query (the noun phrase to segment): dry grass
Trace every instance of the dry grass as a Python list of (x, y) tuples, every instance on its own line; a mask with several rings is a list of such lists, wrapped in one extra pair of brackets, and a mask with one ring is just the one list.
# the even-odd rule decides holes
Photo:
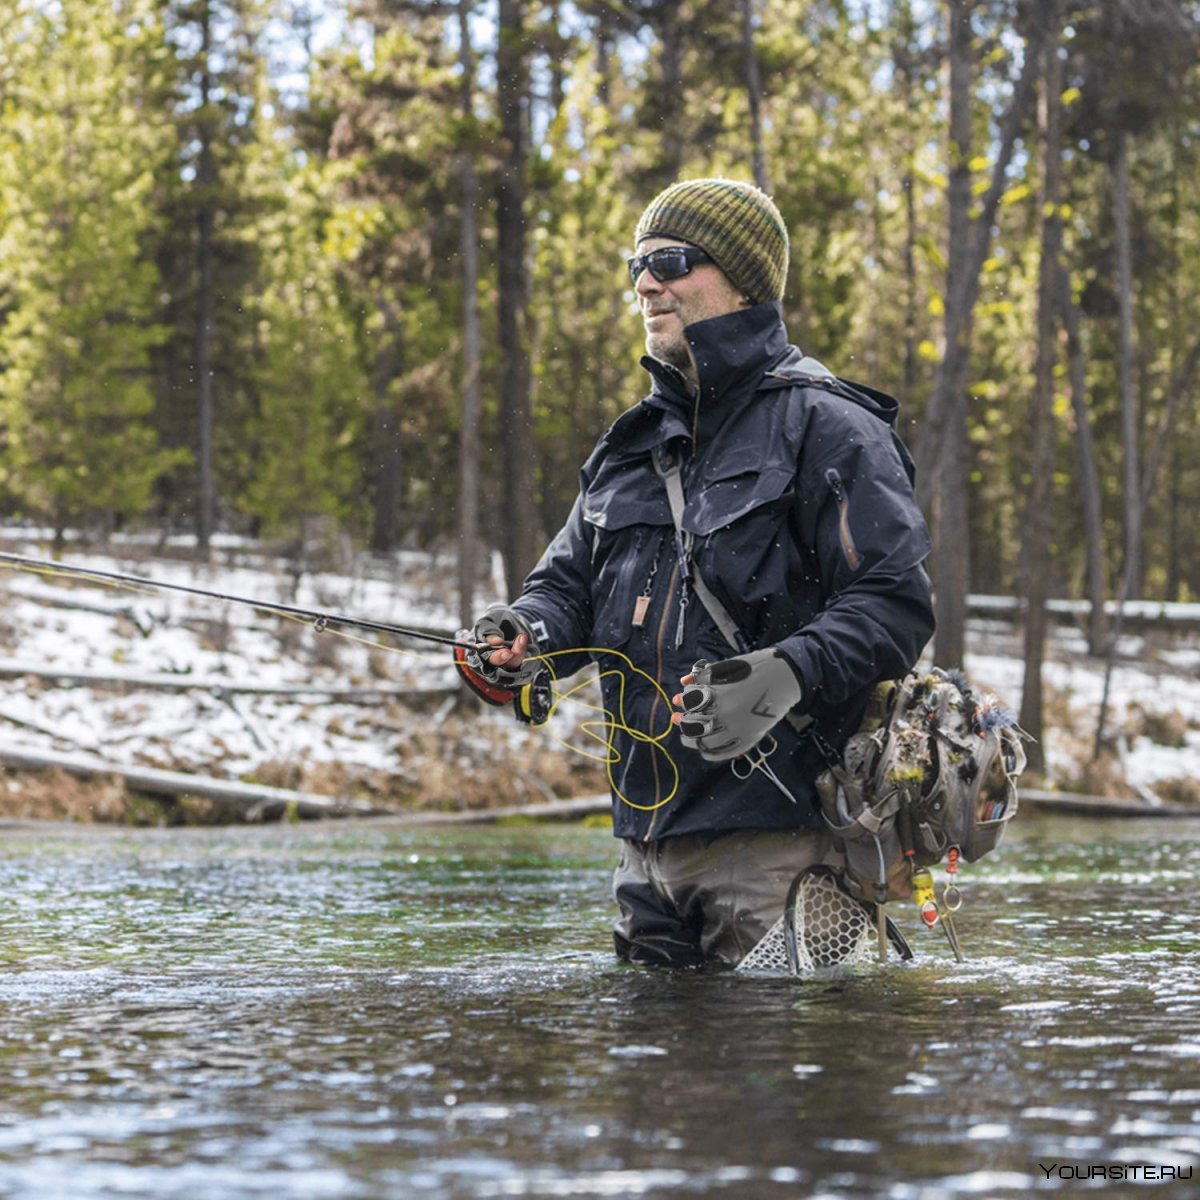
[[(397, 703), (378, 710), (377, 729), (381, 741), (389, 741), (397, 762), (388, 771), (350, 763), (270, 759), (258, 764), (248, 778), (257, 784), (365, 802), (393, 810), (450, 811), (485, 810), (606, 791), (603, 769), (585, 758), (561, 752), (541, 733), (513, 742), (497, 737), (497, 726), (471, 710), (447, 717), (436, 729)], [(244, 806), (194, 797), (154, 797), (132, 793), (118, 777), (79, 779), (61, 771), (9, 771), (0, 778), (0, 818), (158, 825), (236, 823), (246, 819)], [(157, 766), (180, 769), (166, 750)]]
[(130, 791), (121, 778), (110, 776), (81, 779), (59, 769), (42, 771), (4, 772), (0, 793), (0, 818), (11, 820), (38, 820), (143, 826), (230, 824), (243, 819), (240, 810), (232, 804), (195, 797), (165, 797), (149, 796)]
[(1086, 752), (1076, 759), (1077, 768), (1060, 781), (1061, 790), (1088, 795), (1119, 798), (1128, 798), (1133, 792), (1117, 755), (1106, 749), (1094, 762), (1090, 757), (1091, 749), (1089, 744)]
[(1200, 780), (1190, 777), (1181, 777), (1155, 781), (1153, 791), (1165, 802), (1193, 807), (1200, 808)]
[(394, 680), (394, 655), (383, 649), (373, 647), (368, 650), (367, 662), (369, 674), (372, 679), (379, 681), (389, 682)]
[(1140, 736), (1146, 737), (1153, 743), (1172, 748), (1183, 748), (1187, 743), (1187, 733), (1196, 726), (1178, 711), (1163, 712), (1146, 710), (1142, 705), (1134, 703), (1128, 707), (1124, 730), (1131, 739)]
[(196, 636), (202, 648), (215, 653), (227, 653), (231, 648), (233, 632), (233, 627), (227, 615), (219, 617), (188, 617), (187, 626)]
[(33, 819), (67, 821), (125, 823), (130, 815), (129, 796), (123, 782), (114, 776), (81, 780), (58, 769), (45, 771), (27, 772), (4, 771), (0, 794), (0, 817), (8, 819)]
[(1092, 732), (1081, 727), (1079, 710), (1073, 706), (1073, 693), (1068, 690), (1056, 687), (1049, 683), (1043, 685), (1043, 720), (1044, 728), (1073, 739), (1078, 739), (1086, 736)]

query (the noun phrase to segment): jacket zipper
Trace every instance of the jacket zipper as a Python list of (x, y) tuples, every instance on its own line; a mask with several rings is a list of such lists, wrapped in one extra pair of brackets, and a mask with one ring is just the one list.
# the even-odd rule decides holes
[(826, 471), (826, 479), (832, 490), (839, 507), (839, 535), (844, 555), (852, 570), (857, 570), (861, 564), (862, 559), (855, 545), (849, 524), (849, 514), (848, 497), (837, 469), (831, 468)]
[[(670, 613), (670, 601), (680, 569), (680, 565), (677, 561), (673, 569), (671, 578), (665, 593), (666, 597), (659, 623), (656, 639), (656, 672), (655, 677), (661, 688), (663, 684), (663, 651), (664, 637)], [(660, 810), (657, 806), (661, 798), (661, 785), (657, 754), (651, 754), (651, 763), (655, 786), (655, 808), (651, 816), (650, 824), (643, 838), (647, 843), (651, 838)], [(656, 690), (647, 724), (648, 732), (654, 729), (654, 721), (661, 696)]]

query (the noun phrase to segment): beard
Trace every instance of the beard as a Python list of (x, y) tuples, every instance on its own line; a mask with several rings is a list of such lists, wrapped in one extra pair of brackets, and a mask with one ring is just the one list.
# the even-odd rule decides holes
[(691, 366), (691, 355), (686, 340), (681, 333), (654, 333), (648, 332), (646, 338), (646, 352), (651, 356), (678, 369), (686, 374)]

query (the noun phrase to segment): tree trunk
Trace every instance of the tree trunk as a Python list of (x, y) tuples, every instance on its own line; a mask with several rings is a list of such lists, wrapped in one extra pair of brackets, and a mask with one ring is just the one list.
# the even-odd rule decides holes
[(1176, 443), (1171, 455), (1170, 484), (1168, 504), (1167, 573), (1165, 597), (1167, 601), (1179, 603), (1183, 597), (1185, 550), (1183, 511), (1185, 503), (1184, 477), (1188, 456)]
[[(915, 166), (917, 150), (916, 138), (912, 129), (906, 128), (904, 136), (904, 170), (901, 181), (904, 198), (905, 223), (902, 255), (904, 278), (904, 332), (902, 398), (910, 402), (916, 389), (917, 372), (918, 316), (919, 297), (916, 264), (917, 222)], [(910, 3), (903, 3), (898, 14), (896, 36), (893, 46), (893, 61), (898, 94), (906, 112), (915, 112), (914, 59), (912, 48), (915, 29)]]
[(534, 499), (536, 473), (530, 391), (530, 367), (528, 345), (529, 280), (526, 259), (526, 177), (528, 153), (528, 123), (526, 117), (530, 88), (523, 0), (500, 0), (497, 64), (498, 94), (503, 145), (498, 186), (499, 338), (502, 357), (501, 398), (505, 518), (502, 546), (508, 589), (513, 594), (536, 561)]
[[(1184, 365), (1170, 384), (1168, 407), (1164, 415), (1155, 446), (1143, 475), (1142, 487), (1138, 499), (1142, 512), (1148, 507), (1162, 459), (1182, 397), (1189, 393), (1193, 376), (1200, 361), (1200, 342), (1196, 342)], [(1124, 607), (1135, 581), (1128, 555), (1117, 601), (1117, 609), (1109, 641), (1105, 675), (1093, 749), (1093, 759), (1099, 758), (1105, 742), (1108, 705), (1119, 639), (1124, 617)]]
[(762, 90), (760, 66), (755, 41), (755, 0), (741, 0), (742, 33), (745, 79), (749, 109), (753, 175), (757, 186), (765, 192), (770, 192), (770, 184), (764, 148), (761, 111), (762, 103)]
[(372, 513), (371, 548), (375, 553), (386, 554), (397, 548), (400, 540), (399, 520), (401, 503), (400, 459), (398, 417), (386, 394), (380, 397), (377, 392), (375, 406), (372, 415), (372, 444), (378, 459), (372, 491)]
[(598, 77), (597, 96), (600, 104), (606, 110), (610, 109), (612, 73), (613, 13), (605, 6), (600, 10), (595, 35), (596, 57), (596, 68)]
[(1076, 424), (1076, 440), (1080, 463), (1080, 487), (1085, 527), (1087, 563), (1087, 593), (1089, 601), (1088, 640), (1089, 652), (1094, 655), (1103, 655), (1107, 639), (1106, 593), (1101, 494), (1087, 391), (1084, 352), (1078, 312), (1072, 300), (1070, 279), (1065, 265), (1059, 265), (1056, 289), (1060, 316), (1067, 333), (1071, 398)]
[(1137, 392), (1134, 373), (1133, 294), (1128, 143), (1126, 131), (1118, 129), (1114, 132), (1115, 150), (1112, 171), (1118, 283), (1118, 361), (1123, 449), (1123, 479), (1126, 515), (1125, 534), (1125, 576), (1124, 599), (1133, 598), (1141, 593), (1141, 536), (1143, 512), (1140, 475), (1139, 424)]
[(1185, 401), (1190, 400), (1194, 377), (1200, 361), (1200, 341), (1196, 341), (1182, 364), (1169, 383), (1167, 407), (1158, 426), (1151, 449), (1146, 458), (1141, 474), (1141, 510), (1145, 513), (1154, 495), (1158, 475), (1166, 454), (1180, 409)]
[[(463, 264), (463, 344), (464, 352), (459, 457), (459, 551), (458, 555), (459, 619), (463, 628), (469, 628), (475, 620), (475, 587), (479, 564), (479, 499), (481, 390), (480, 385), (481, 342), (478, 297), (478, 230), (477, 225), (478, 181), (474, 166), (473, 145), (467, 144), (460, 154), (461, 204), (461, 244)], [(470, 33), (470, 0), (459, 0), (460, 62), (462, 69), (462, 110), (465, 130), (473, 130), (474, 62)]]
[(400, 323), (396, 312), (386, 300), (380, 300), (379, 305), (383, 318), (383, 331), (379, 338), (371, 375), (373, 406), (371, 419), (372, 475), (370, 486), (372, 509), (371, 549), (377, 553), (391, 553), (399, 544), (403, 487), (401, 474), (402, 452), (401, 416), (396, 398), (392, 393), (392, 385), (399, 375), (402, 352)]
[(682, 69), (683, 39), (678, 4), (669, 3), (662, 6), (659, 32), (662, 43), (661, 67), (662, 71), (662, 84), (658, 98), (662, 119), (662, 148), (661, 181), (664, 187), (675, 181), (682, 171), (684, 155), (684, 136), (683, 123), (685, 108), (684, 103)]
[[(949, 0), (950, 167), (947, 192), (947, 262), (944, 351), (918, 449), (918, 493), (934, 527), (936, 550), (931, 562), (936, 615), (935, 658), (945, 667), (961, 666), (965, 650), (965, 580), (969, 580), (969, 522), (962, 511), (966, 493), (953, 449), (965, 443), (960, 430), (966, 424), (965, 397), (973, 305), (967, 302), (967, 261), (970, 239), (971, 51), (970, 0)], [(968, 531), (965, 540), (952, 535), (951, 530)]]
[(963, 667), (965, 658), (965, 637), (970, 574), (969, 482), (967, 465), (970, 453), (964, 377), (951, 417), (946, 444), (947, 461), (942, 470), (940, 540), (931, 565), (934, 582), (934, 605), (937, 624), (934, 647), (935, 660), (942, 667)]
[(212, 86), (209, 59), (212, 47), (211, 8), (205, 3), (200, 12), (199, 136), (200, 146), (196, 180), (199, 201), (197, 213), (197, 304), (195, 338), (195, 361), (198, 424), (197, 457), (199, 491), (196, 515), (197, 548), (208, 553), (214, 528), (216, 501), (214, 476), (212, 354), (214, 335), (214, 204), (215, 166), (211, 142), (212, 135), (209, 110)]
[(1042, 145), (1041, 243), (1037, 299), (1037, 338), (1034, 393), (1030, 423), (1031, 450), (1030, 467), (1031, 476), (1024, 522), (1023, 563), (1025, 610), (1024, 666), (1020, 724), (1032, 739), (1027, 749), (1030, 772), (1044, 774), (1042, 666), (1044, 662), (1050, 577), (1050, 546), (1053, 526), (1055, 442), (1054, 409), (1056, 350), (1056, 288), (1062, 239), (1060, 212), (1061, 174), (1061, 122), (1062, 67), (1058, 52), (1059, 24), (1057, 0), (1043, 0), (1039, 15), (1048, 34), (1042, 41), (1044, 68), (1038, 121)]
[[(966, 588), (969, 583), (969, 521), (965, 512), (950, 512), (951, 507), (968, 504), (969, 440), (966, 435), (966, 393), (974, 310), (979, 291), (982, 268), (990, 246), (993, 223), (1014, 148), (1033, 89), (1038, 60), (1038, 38), (1032, 36), (1026, 44), (1024, 65), (1002, 123), (990, 185), (979, 206), (981, 215), (971, 220), (971, 68), (973, 59), (970, 22), (975, 0), (949, 0), (950, 132), (944, 353), (924, 419), (916, 455), (918, 499), (932, 524), (936, 550), (931, 561), (938, 624), (934, 655), (942, 666), (961, 666), (965, 651)], [(964, 536), (950, 536), (952, 527)]]

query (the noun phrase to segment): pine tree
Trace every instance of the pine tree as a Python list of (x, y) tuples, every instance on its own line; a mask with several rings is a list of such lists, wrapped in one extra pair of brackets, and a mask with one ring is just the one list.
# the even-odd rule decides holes
[(255, 142), (260, 80), (266, 68), (260, 46), (269, 0), (159, 0), (172, 57), (170, 111), (174, 129), (173, 159), (162, 181), (160, 204), (166, 228), (157, 250), (172, 336), (155, 357), (159, 375), (159, 422), (165, 441), (191, 451), (195, 472), (168, 480), (164, 498), (172, 515), (187, 518), (201, 547), (206, 547), (219, 519), (229, 515), (224, 503), (242, 491), (253, 468), (247, 453), (247, 423), (253, 418), (254, 400), (249, 387), (253, 347), (252, 326), (245, 318), (243, 299), (255, 294), (258, 252), (247, 232), (254, 218), (254, 196), (245, 179), (246, 151)]
[[(322, 532), (329, 532), (346, 523), (362, 528), (364, 514), (353, 450), (360, 435), (369, 384), (360, 359), (353, 321), (344, 304), (339, 283), (339, 268), (355, 255), (361, 237), (357, 211), (338, 204), (339, 172), (335, 165), (301, 161), (286, 131), (272, 118), (262, 115), (257, 122), (257, 141), (246, 150), (245, 180), (256, 215), (247, 232), (261, 256), (254, 294), (242, 306), (254, 330), (255, 355), (248, 376), (256, 408), (247, 430), (255, 465), (239, 498), (239, 508), (258, 519), (265, 533), (290, 535), (302, 556), (322, 517), (332, 521)], [(260, 85), (259, 111), (270, 111), (265, 85)]]
[(148, 419), (152, 412), (151, 352), (167, 335), (158, 318), (159, 278), (149, 251), (158, 220), (152, 201), (155, 178), (170, 151), (170, 128), (164, 113), (148, 105), (163, 71), (162, 33), (150, 2), (65, 0), (54, 8), (22, 3), (18, 21), (7, 26), (8, 36), (25, 42), (20, 71), (8, 81), (0, 125), (0, 266), (8, 299), (0, 331), (0, 410), (6, 447), (2, 470), (3, 484), (26, 511), (48, 518), (60, 534), (68, 522), (104, 515), (109, 519), (141, 513), (148, 506), (153, 482), (179, 458), (162, 451)]

